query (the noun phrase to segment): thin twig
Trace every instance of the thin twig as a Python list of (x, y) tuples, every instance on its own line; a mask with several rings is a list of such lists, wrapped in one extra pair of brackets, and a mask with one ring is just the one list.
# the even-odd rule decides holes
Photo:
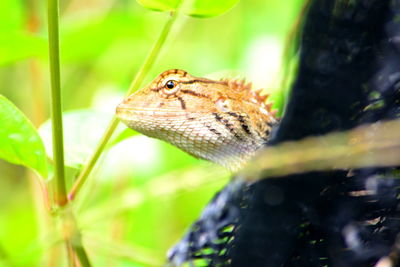
[[(138, 72), (131, 84), (127, 94), (128, 95), (137, 90), (142, 83), (146, 75), (153, 65), (158, 57), (163, 46), (170, 32), (174, 22), (178, 14), (173, 12), (165, 24), (164, 27), (152, 49), (141, 68)], [(73, 200), (77, 194), (80, 190), (82, 186), (86, 181), (89, 175), (97, 162), (105, 147), (117, 127), (119, 122), (115, 116), (114, 116), (99, 143), (94, 152), (81, 172), (68, 195), (69, 200)]]

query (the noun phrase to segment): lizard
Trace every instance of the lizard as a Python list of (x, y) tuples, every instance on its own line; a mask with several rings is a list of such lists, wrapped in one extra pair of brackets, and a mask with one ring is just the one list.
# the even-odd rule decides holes
[(261, 95), (261, 90), (252, 90), (252, 84), (241, 80), (228, 79), (214, 80), (192, 76), (188, 72), (177, 69), (172, 69), (163, 72), (148, 85), (125, 98), (117, 107), (116, 116), (130, 128), (150, 137), (160, 139), (174, 145), (195, 157), (211, 161), (221, 165), (232, 171), (240, 169), (268, 141), (272, 128), (278, 121), (275, 115), (276, 111), (272, 109), (272, 103), (266, 103), (267, 95)]

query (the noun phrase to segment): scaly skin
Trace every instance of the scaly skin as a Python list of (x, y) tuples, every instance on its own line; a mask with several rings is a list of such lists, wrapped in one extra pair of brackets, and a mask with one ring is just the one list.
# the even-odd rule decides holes
[(216, 81), (192, 76), (182, 70), (173, 69), (164, 72), (147, 86), (128, 97), (117, 107), (117, 117), (129, 127), (150, 137), (161, 139), (174, 145), (196, 157), (212, 161), (222, 165), (233, 171), (242, 167), (255, 152), (263, 146), (268, 139), (272, 127), (277, 122), (271, 109), (271, 104), (265, 104), (266, 96), (260, 96), (258, 91), (251, 91), (251, 84), (246, 84), (242, 81), (228, 80)]

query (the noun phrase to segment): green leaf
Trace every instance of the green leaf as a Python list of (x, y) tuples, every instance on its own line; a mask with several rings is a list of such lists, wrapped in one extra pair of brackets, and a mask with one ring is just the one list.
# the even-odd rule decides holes
[(138, 3), (144, 7), (152, 10), (161, 11), (172, 11), (176, 10), (176, 8), (179, 2), (179, 0), (137, 0)]
[(44, 178), (48, 178), (48, 169), (45, 149), (42, 141), (35, 128), (22, 112), (10, 101), (0, 94), (0, 158), (15, 164), (26, 166), (35, 170)]
[[(63, 116), (65, 163), (67, 166), (79, 169), (86, 161), (93, 152), (107, 127), (111, 119), (113, 114), (87, 109), (64, 112)], [(39, 132), (45, 142), (45, 146), (49, 157), (52, 158), (52, 144), (51, 121), (49, 120), (39, 127)], [(122, 129), (117, 130), (115, 134), (116, 138), (111, 141), (108, 148), (136, 133), (132, 130), (124, 131)]]
[[(184, 13), (195, 17), (210, 17), (217, 16), (227, 11), (237, 4), (239, 0), (183, 0), (182, 6), (185, 7), (185, 4), (191, 1), (192, 3), (191, 7), (183, 10)], [(153, 10), (160, 11), (175, 11), (178, 5), (181, 0), (137, 0), (138, 3), (146, 8)]]

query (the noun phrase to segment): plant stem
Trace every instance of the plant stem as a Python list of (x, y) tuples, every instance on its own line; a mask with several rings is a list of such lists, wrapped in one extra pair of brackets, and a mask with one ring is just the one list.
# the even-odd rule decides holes
[[(153, 65), (158, 57), (163, 46), (170, 32), (174, 22), (177, 16), (176, 12), (171, 14), (171, 15), (165, 24), (157, 40), (142, 66), (129, 87), (127, 95), (129, 95), (138, 89), (142, 83), (146, 75)], [(119, 123), (118, 119), (114, 116), (111, 121), (108, 127), (91, 157), (88, 162), (83, 169), (68, 195), (69, 200), (73, 200), (77, 194), (80, 190), (82, 186), (86, 181), (88, 177), (96, 163)]]
[(61, 211), (60, 216), (61, 230), (66, 248), (68, 257), (68, 262), (69, 266), (91, 267), (90, 261), (84, 248), (82, 242), (81, 233), (78, 227), (76, 219), (70, 207), (66, 207)]
[(48, 0), (48, 25), (49, 47), (49, 61), (50, 65), (51, 87), (52, 125), (53, 147), (53, 154), (55, 166), (56, 197), (56, 204), (63, 207), (68, 201), (66, 194), (64, 160), (63, 137), (62, 109), (61, 100), (60, 71), (59, 48), (59, 30), (58, 23), (59, 11), (58, 0)]
[(67, 261), (68, 267), (75, 267), (75, 263), (74, 252), (70, 241), (68, 240), (64, 242), (68, 257), (68, 263)]
[(173, 12), (170, 16), (166, 22), (157, 40), (149, 54), (146, 59), (144, 63), (132, 82), (128, 91), (127, 95), (131, 94), (139, 88), (149, 70), (151, 69), (161, 51), (161, 49), (165, 42), (177, 17), (177, 12)]
[(90, 267), (91, 265), (91, 264), (88, 257), (86, 252), (81, 242), (81, 238), (80, 233), (77, 233), (78, 237), (77, 239), (78, 244), (72, 244), (74, 250), (77, 256), (82, 267)]

